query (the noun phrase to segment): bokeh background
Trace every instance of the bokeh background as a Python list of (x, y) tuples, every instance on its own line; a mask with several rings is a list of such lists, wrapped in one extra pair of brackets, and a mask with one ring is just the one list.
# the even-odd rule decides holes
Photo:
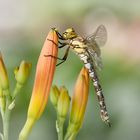
[[(103, 70), (99, 73), (100, 78), (104, 91), (106, 102), (111, 119), (112, 127), (108, 128), (101, 120), (99, 114), (99, 107), (92, 83), (90, 85), (90, 93), (83, 126), (76, 140), (102, 140), (100, 139), (109, 140), (140, 140), (140, 1), (138, 0), (107, 0), (47, 0), (40, 0), (42, 1), (34, 0), (0, 0), (0, 50), (2, 53), (7, 67), (11, 85), (11, 91), (15, 84), (13, 70), (15, 66), (19, 65), (21, 60), (26, 60), (32, 62), (32, 71), (29, 79), (25, 87), (17, 98), (16, 105), (12, 115), (10, 130), (10, 140), (16, 140), (21, 129), (26, 119), (26, 114), (32, 90), (34, 79), (36, 63), (41, 49), (47, 34), (52, 27), (57, 27), (62, 32), (69, 27), (73, 27), (81, 36), (85, 36), (95, 31), (98, 25), (103, 24), (106, 26), (108, 33), (108, 40), (106, 44), (102, 49), (102, 57), (104, 66)], [(72, 94), (75, 81), (79, 72), (83, 65), (77, 56), (71, 52), (67, 61), (56, 69), (55, 77), (53, 83), (59, 86), (64, 85), (68, 88), (70, 94)], [(56, 116), (54, 108), (49, 102), (43, 115), (34, 127), (28, 140), (56, 140), (57, 138), (55, 127), (55, 122)], [(65, 49), (59, 49), (59, 57), (63, 56)], [(2, 130), (2, 125), (0, 119), (0, 130)]]

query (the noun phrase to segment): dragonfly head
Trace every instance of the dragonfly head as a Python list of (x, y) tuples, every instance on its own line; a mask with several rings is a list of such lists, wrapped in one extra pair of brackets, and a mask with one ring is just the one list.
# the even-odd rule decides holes
[(63, 33), (63, 37), (66, 39), (72, 39), (77, 37), (77, 35), (74, 29), (73, 28), (70, 28), (66, 29), (67, 30)]

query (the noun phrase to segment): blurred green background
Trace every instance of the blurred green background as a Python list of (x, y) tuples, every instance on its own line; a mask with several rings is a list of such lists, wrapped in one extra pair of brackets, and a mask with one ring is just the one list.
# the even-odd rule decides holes
[[(0, 49), (3, 55), (10, 79), (11, 89), (13, 89), (15, 82), (13, 72), (15, 66), (19, 65), (20, 61), (24, 59), (32, 63), (32, 71), (29, 80), (20, 94), (17, 99), (16, 106), (12, 114), (12, 117), (10, 129), (10, 140), (16, 140), (21, 129), (26, 119), (26, 114), (32, 90), (34, 79), (36, 65), (39, 54), (50, 28), (57, 27), (62, 32), (69, 27), (73, 27), (80, 35), (85, 36), (91, 33), (96, 29), (98, 25), (103, 24), (106, 26), (108, 33), (108, 40), (106, 44), (102, 49), (102, 56), (104, 67), (102, 71), (99, 74), (105, 97), (112, 124), (112, 128), (109, 128), (101, 121), (99, 113), (99, 107), (92, 83), (90, 85), (90, 93), (83, 126), (77, 138), (77, 140), (136, 140), (140, 140), (140, 108), (139, 110), (140, 102), (140, 0), (134, 0), (133, 1), (127, 0), (74, 0), (40, 0), (42, 1), (34, 0), (0, 0)], [(71, 51), (67, 61), (64, 64), (57, 67), (53, 83), (59, 86), (64, 85), (68, 88), (70, 94), (72, 94), (74, 84), (79, 72), (83, 65), (77, 56)], [(54, 108), (49, 102), (43, 115), (34, 127), (28, 140), (56, 140), (57, 138), (55, 127), (55, 122), (56, 116)], [(59, 49), (59, 57), (63, 56), (65, 49)], [(0, 130), (2, 130), (1, 118), (0, 120)]]

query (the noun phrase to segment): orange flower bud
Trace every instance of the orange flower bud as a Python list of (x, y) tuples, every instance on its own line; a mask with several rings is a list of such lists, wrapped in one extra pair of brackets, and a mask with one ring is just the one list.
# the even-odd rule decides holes
[(74, 93), (72, 100), (72, 108), (71, 110), (70, 121), (76, 123), (82, 122), (83, 120), (84, 115), (87, 103), (89, 90), (89, 76), (88, 71), (85, 67), (83, 68), (82, 69), (79, 75), (75, 86)]
[[(57, 59), (55, 57), (57, 57), (58, 51), (58, 47), (55, 45), (58, 44), (58, 37), (56, 32), (53, 28), (49, 33), (47, 37), (41, 52), (38, 61), (36, 71), (36, 73), (34, 85), (32, 95), (29, 106), (28, 111), (27, 120), (25, 125), (19, 136), (19, 140), (25, 140), (32, 127), (35, 121), (40, 118), (40, 117), (44, 110), (47, 103), (50, 90), (52, 83), (53, 78), (56, 66)], [(50, 55), (54, 56), (53, 58)], [(48, 54), (48, 58), (47, 56)]]
[[(51, 30), (48, 35), (39, 57), (38, 63), (37, 64), (36, 73), (34, 85), (31, 99), (28, 112), (28, 117), (32, 117), (36, 119), (38, 119), (41, 115), (43, 112), (47, 102), (51, 87), (54, 74), (54, 73), (56, 66), (57, 59), (53, 57), (49, 56), (48, 57), (44, 55), (51, 55), (57, 57), (58, 49), (59, 48), (55, 45), (58, 44), (58, 37), (55, 31), (56, 30)], [(53, 41), (50, 41), (51, 40)]]
[(3, 90), (5, 90), (9, 88), (9, 82), (7, 73), (6, 68), (4, 64), (1, 52), (0, 53), (0, 84)]
[(78, 132), (82, 124), (85, 112), (88, 99), (89, 89), (89, 75), (88, 71), (84, 66), (81, 71), (76, 82), (76, 83), (73, 96), (72, 101), (72, 107), (71, 111), (69, 124), (65, 138), (65, 139), (69, 139), (71, 137), (75, 137)]

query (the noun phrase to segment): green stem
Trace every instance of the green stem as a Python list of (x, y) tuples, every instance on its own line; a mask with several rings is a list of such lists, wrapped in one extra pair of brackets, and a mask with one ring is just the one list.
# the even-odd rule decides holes
[[(4, 111), (1, 107), (0, 109), (2, 118), (2, 122), (5, 122), (4, 121)], [(1, 140), (4, 140), (3, 132), (2, 134), (0, 131), (0, 136)], [(3, 124), (4, 124), (5, 123), (3, 123)], [(3, 127), (4, 127), (4, 126), (3, 125)]]
[(76, 136), (76, 133), (71, 133), (69, 136), (67, 135), (64, 140), (75, 140)]
[(73, 140), (72, 137), (72, 133), (67, 133), (64, 138), (64, 140)]
[(77, 133), (78, 133), (76, 129), (76, 125), (72, 123), (70, 123), (67, 129), (66, 136), (65, 134), (64, 140), (74, 140), (76, 137)]
[(16, 86), (13, 92), (12, 99), (14, 100), (17, 95), (20, 91), (23, 86), (24, 85), (22, 85), (17, 82), (16, 85)]
[(2, 118), (3, 124), (3, 134), (4, 140), (8, 140), (9, 136), (8, 138), (9, 134), (9, 126), (10, 118), (11, 110), (8, 109), (8, 108), (12, 101), (9, 90), (7, 89), (8, 90), (4, 90), (3, 92), (6, 98), (6, 106), (5, 111)]
[(72, 133), (68, 140), (75, 140), (76, 138), (77, 133), (75, 132), (76, 133)]
[(58, 135), (58, 140), (63, 140), (63, 127), (65, 119), (61, 117), (59, 117), (57, 118), (56, 127)]
[(4, 96), (0, 98), (0, 108), (2, 119), (3, 121), (4, 117), (5, 107), (5, 101)]
[(9, 123), (11, 111), (10, 110), (6, 110), (3, 121), (3, 130), (4, 140), (8, 140), (9, 130)]
[(1, 140), (5, 139), (3, 138), (3, 134), (1, 132), (0, 135)]

